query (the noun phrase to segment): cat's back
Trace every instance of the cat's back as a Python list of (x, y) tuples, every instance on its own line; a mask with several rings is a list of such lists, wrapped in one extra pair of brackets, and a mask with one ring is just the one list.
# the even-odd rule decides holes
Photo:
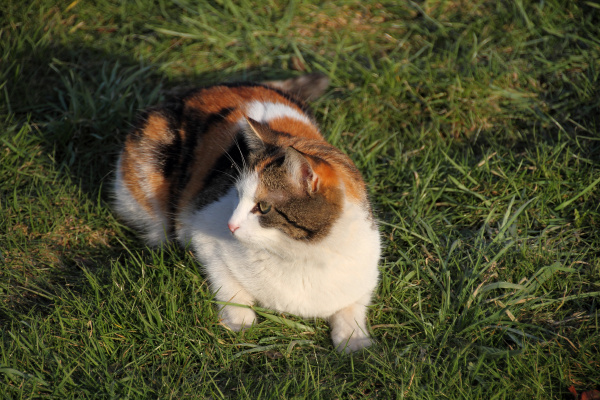
[[(323, 140), (306, 104), (294, 95), (275, 87), (257, 83), (233, 83), (216, 85), (192, 90), (186, 94), (143, 112), (128, 135), (118, 161), (114, 188), (116, 212), (123, 218), (142, 232), (149, 244), (156, 245), (175, 236), (177, 227), (177, 216), (191, 209), (201, 209), (223, 197), (234, 184), (242, 168), (247, 162), (249, 151), (247, 143), (240, 138), (240, 132), (247, 124), (248, 119), (269, 123), (272, 130), (281, 134), (281, 140), (302, 139)], [(314, 77), (315, 83), (318, 89), (318, 77)]]

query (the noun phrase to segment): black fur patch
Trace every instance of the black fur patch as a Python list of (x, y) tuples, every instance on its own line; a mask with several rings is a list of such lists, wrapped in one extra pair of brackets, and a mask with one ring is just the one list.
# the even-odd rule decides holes
[(196, 109), (189, 109), (184, 113), (182, 127), (185, 127), (185, 141), (182, 150), (180, 169), (181, 173), (177, 187), (178, 192), (182, 190), (188, 183), (191, 176), (190, 166), (194, 164), (194, 154), (200, 140), (205, 134), (209, 127), (224, 120), (234, 109), (232, 108), (224, 108), (215, 113), (207, 115)]
[(238, 134), (236, 142), (219, 158), (205, 179), (202, 191), (199, 194), (195, 203), (195, 208), (200, 209), (216, 201), (227, 193), (234, 184), (239, 176), (239, 172), (242, 170), (248, 156), (249, 151), (245, 142), (241, 139), (241, 135)]

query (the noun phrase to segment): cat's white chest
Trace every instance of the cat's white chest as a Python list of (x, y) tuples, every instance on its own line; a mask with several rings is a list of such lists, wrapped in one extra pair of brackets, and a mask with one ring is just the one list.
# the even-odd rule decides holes
[[(191, 213), (181, 220), (180, 240), (184, 242), (190, 241), (196, 255), (205, 268), (214, 290), (226, 290), (238, 286), (249, 294), (261, 306), (306, 317), (326, 317), (372, 292), (377, 283), (377, 262), (379, 258), (379, 238), (367, 221), (359, 216), (348, 215), (340, 221), (329, 236), (315, 244), (295, 243), (283, 240), (279, 243), (270, 243), (271, 252), (254, 246), (242, 245), (229, 230), (226, 224), (239, 200), (233, 188), (225, 197), (202, 210)], [(263, 240), (276, 241), (278, 235), (262, 237)]]
[(262, 306), (307, 317), (327, 317), (366, 294), (371, 292), (376, 283), (377, 278), (376, 271), (370, 271), (349, 258), (334, 252), (324, 255), (327, 259), (321, 259), (309, 256), (295, 260), (284, 260), (275, 255), (258, 252), (251, 263), (239, 265), (232, 268), (232, 272)]

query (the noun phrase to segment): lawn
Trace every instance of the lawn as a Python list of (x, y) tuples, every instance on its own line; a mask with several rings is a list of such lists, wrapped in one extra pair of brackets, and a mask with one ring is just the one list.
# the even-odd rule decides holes
[[(577, 399), (600, 386), (600, 4), (595, 1), (524, 0), (336, 1), (160, 0), (34, 1), (4, 0), (0, 10), (0, 397), (13, 399), (128, 398), (238, 398)], [(369, 312), (369, 326), (378, 344), (363, 352), (343, 356), (332, 348), (327, 323), (262, 310), (260, 324), (238, 335), (220, 326), (204, 274), (188, 248), (148, 249), (139, 237), (112, 214), (110, 187), (117, 153), (138, 112), (186, 88), (224, 81), (280, 79), (307, 72), (325, 72), (332, 80), (326, 95), (311, 105), (326, 137), (352, 157), (368, 184), (383, 239), (380, 283)]]

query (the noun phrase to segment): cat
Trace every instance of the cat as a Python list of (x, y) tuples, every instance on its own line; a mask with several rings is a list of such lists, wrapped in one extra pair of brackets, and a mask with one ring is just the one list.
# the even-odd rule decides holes
[[(329, 79), (319, 74), (310, 74), (286, 80), (260, 83), (219, 84), (194, 90), (181, 97), (145, 111), (126, 139), (117, 163), (114, 191), (116, 212), (127, 222), (141, 231), (148, 244), (156, 246), (174, 238), (183, 245), (191, 244), (194, 254), (204, 268), (212, 290), (219, 301), (251, 306), (255, 304), (304, 317), (321, 317), (329, 321), (333, 343), (337, 350), (349, 353), (373, 344), (366, 326), (366, 313), (378, 281), (378, 263), (380, 256), (380, 237), (361, 174), (347, 155), (325, 141), (305, 101), (319, 96), (327, 89)], [(255, 312), (250, 308), (229, 304), (218, 306), (221, 323), (234, 331), (251, 327), (257, 321)]]

